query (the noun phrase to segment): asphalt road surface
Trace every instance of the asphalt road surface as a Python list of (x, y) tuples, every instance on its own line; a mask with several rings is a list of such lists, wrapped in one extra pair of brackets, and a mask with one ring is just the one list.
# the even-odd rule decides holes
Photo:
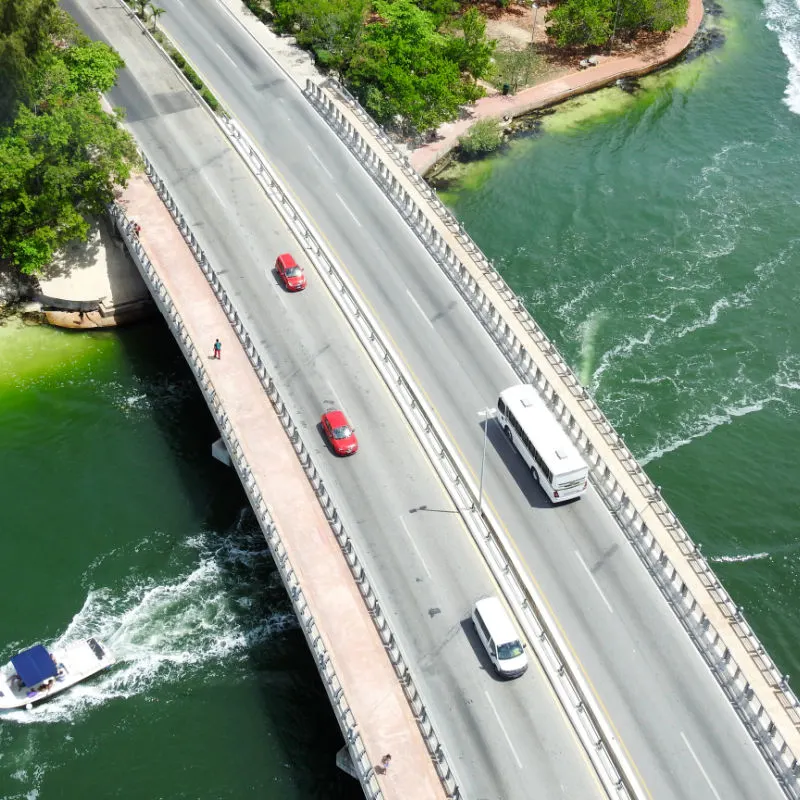
[[(468, 620), (472, 601), (498, 591), (463, 525), (392, 398), (313, 269), (307, 269), (309, 288), (298, 295), (286, 293), (272, 272), (276, 254), (289, 250), (300, 256), (299, 248), (238, 156), (230, 148), (205, 110), (196, 104), (116, 3), (99, 8), (87, 0), (65, 0), (64, 6), (94, 38), (105, 38), (122, 54), (128, 66), (110, 97), (112, 104), (127, 108), (127, 124), (167, 184), (218, 273), (291, 408), (358, 547), (409, 661), (467, 797), (473, 798), (596, 798), (603, 791), (537, 663), (518, 681), (497, 681)], [(361, 451), (353, 458), (337, 459), (328, 451), (317, 425), (323, 408), (333, 405), (344, 409), (357, 429)], [(209, 345), (221, 332), (209, 331)]]

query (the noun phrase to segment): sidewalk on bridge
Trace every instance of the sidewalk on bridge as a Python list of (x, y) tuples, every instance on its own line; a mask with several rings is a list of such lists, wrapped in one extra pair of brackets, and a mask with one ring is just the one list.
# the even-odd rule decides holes
[(702, 0), (689, 0), (687, 24), (673, 31), (663, 45), (635, 56), (598, 56), (598, 66), (576, 70), (562, 77), (533, 86), (514, 95), (495, 95), (479, 99), (468, 111), (468, 117), (441, 126), (436, 133), (436, 139), (413, 151), (409, 161), (422, 175), (458, 145), (458, 138), (462, 136), (480, 119), (490, 118), (515, 117), (562, 101), (576, 95), (610, 85), (620, 78), (646, 74), (673, 60), (686, 49), (700, 26), (703, 16)]
[[(393, 759), (387, 774), (377, 775), (384, 797), (400, 800), (444, 798), (445, 794), (402, 689), (336, 539), (270, 401), (206, 279), (168, 211), (145, 176), (136, 175), (122, 194), (121, 205), (141, 226), (140, 241), (171, 296), (196, 347), (209, 355), (207, 366), (217, 397), (221, 400), (278, 529), (308, 603), (354, 715), (372, 765), (378, 765), (383, 754), (390, 753)], [(217, 337), (223, 342), (221, 360), (213, 361), (212, 346)]]

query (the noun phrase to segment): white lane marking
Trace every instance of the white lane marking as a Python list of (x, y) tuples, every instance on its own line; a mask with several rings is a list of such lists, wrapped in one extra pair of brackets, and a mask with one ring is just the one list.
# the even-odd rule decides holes
[(613, 613), (613, 608), (604, 594), (598, 583), (578, 551), (574, 551), (576, 556), (586, 572), (610, 612)]
[(432, 575), (418, 547), (408, 529), (402, 515), (399, 518), (401, 524), (424, 569), (430, 580), (432, 580)]
[(339, 193), (337, 191), (336, 196), (340, 201), (348, 213), (356, 224), (360, 227), (362, 227), (361, 224)]
[(324, 172), (333, 180), (333, 176), (311, 146), (307, 145), (308, 148), (312, 156), (317, 162)]
[(238, 69), (238, 66), (225, 50), (216, 42), (216, 46), (219, 50), (221, 52), (234, 68)]
[(176, 3), (177, 1), (179, 5), (183, 7), (184, 5), (183, 0), (176, 0)]
[(485, 691), (486, 698), (495, 716), (503, 734), (507, 742), (509, 748), (516, 761), (519, 768), (522, 770), (523, 766), (499, 715), (492, 701), (488, 691)]
[(704, 777), (716, 800), (721, 800), (720, 795), (711, 781), (707, 773), (693, 749), (684, 733), (681, 731), (680, 735), (703, 776)]
[(423, 317), (430, 327), (433, 328), (433, 324), (423, 310), (416, 299), (414, 297), (411, 292), (407, 289), (407, 293), (409, 298)]

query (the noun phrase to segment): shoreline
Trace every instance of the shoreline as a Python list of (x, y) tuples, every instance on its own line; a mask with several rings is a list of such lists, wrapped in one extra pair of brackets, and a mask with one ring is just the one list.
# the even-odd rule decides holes
[(635, 56), (599, 56), (598, 66), (575, 70), (558, 78), (547, 81), (521, 91), (515, 95), (494, 95), (479, 99), (470, 107), (466, 118), (442, 125), (437, 131), (435, 140), (413, 150), (410, 157), (411, 164), (423, 177), (458, 146), (458, 141), (477, 121), (487, 118), (513, 118), (560, 103), (577, 95), (594, 91), (612, 84), (621, 78), (641, 76), (660, 69), (675, 60), (689, 47), (703, 20), (704, 10), (702, 0), (689, 0), (686, 25), (672, 32), (660, 48)]

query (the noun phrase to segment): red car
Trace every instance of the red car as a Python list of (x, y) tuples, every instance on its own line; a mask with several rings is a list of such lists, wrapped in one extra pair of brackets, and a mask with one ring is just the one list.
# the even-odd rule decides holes
[(278, 256), (275, 264), (275, 268), (286, 289), (291, 292), (300, 291), (306, 288), (306, 278), (303, 270), (296, 262), (292, 255), (286, 253)]
[(342, 456), (354, 454), (358, 449), (358, 443), (354, 432), (342, 411), (338, 410), (332, 410), (323, 414), (321, 418), (321, 425), (324, 433), (331, 447), (336, 454)]

